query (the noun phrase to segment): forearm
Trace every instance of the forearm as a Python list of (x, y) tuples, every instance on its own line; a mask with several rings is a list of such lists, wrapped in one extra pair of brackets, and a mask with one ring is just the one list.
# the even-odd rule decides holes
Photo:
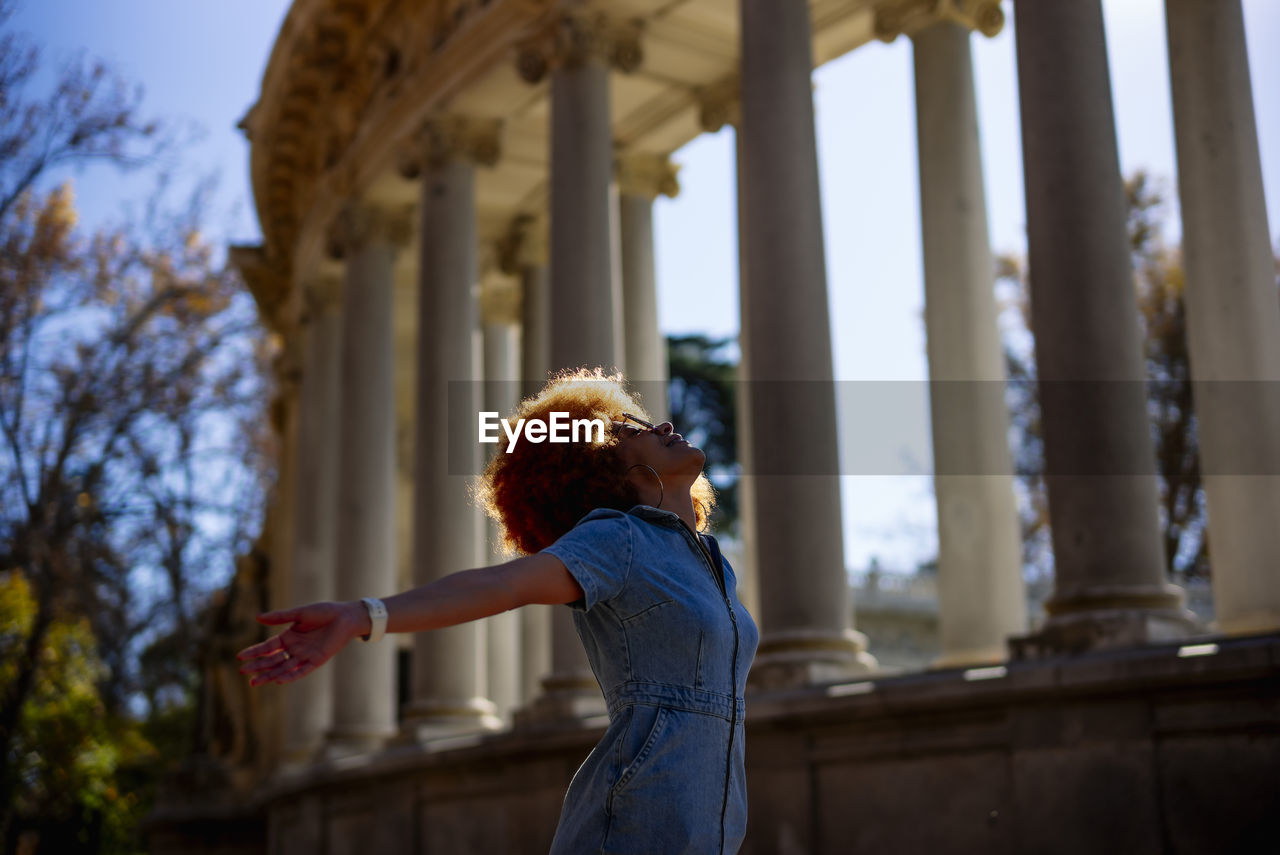
[[(510, 597), (499, 585), (502, 565), (459, 572), (399, 594), (381, 598), (388, 611), (386, 632), (414, 632), (448, 627), (500, 613), (518, 605), (510, 602)], [(355, 601), (344, 604), (350, 612), (357, 635), (367, 635), (371, 630), (371, 620), (363, 602)]]
[[(582, 597), (581, 590), (558, 559), (543, 554), (516, 559), (502, 564), (454, 573), (433, 582), (393, 596), (382, 598), (388, 612), (387, 632), (413, 632), (443, 628), (490, 616), (531, 603), (566, 603)], [(364, 604), (359, 601), (347, 604), (357, 636), (370, 633), (371, 622)]]

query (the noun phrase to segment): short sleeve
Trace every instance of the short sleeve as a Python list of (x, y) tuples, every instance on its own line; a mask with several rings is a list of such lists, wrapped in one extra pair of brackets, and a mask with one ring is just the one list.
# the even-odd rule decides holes
[(562, 562), (584, 591), (584, 600), (569, 605), (585, 611), (616, 596), (624, 588), (631, 567), (633, 548), (632, 522), (624, 512), (607, 509), (598, 509), (583, 517), (572, 529), (543, 551), (554, 556)]

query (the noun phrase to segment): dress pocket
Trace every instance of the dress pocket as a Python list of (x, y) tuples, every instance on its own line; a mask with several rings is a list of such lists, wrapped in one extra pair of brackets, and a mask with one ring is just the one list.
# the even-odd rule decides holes
[[(632, 720), (619, 751), (626, 751), (625, 758), (629, 756), (609, 794), (609, 809), (611, 813), (614, 798), (623, 792), (627, 786), (645, 767), (646, 763), (662, 739), (666, 730), (670, 714), (666, 707), (644, 704), (631, 705)], [(634, 735), (637, 739), (641, 733), (646, 734), (638, 748), (633, 748), (637, 741), (626, 737)]]

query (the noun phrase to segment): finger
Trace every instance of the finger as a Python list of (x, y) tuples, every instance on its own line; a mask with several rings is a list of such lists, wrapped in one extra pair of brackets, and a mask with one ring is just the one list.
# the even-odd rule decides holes
[(293, 682), (306, 676), (316, 669), (318, 665), (310, 661), (305, 661), (297, 668), (275, 679), (274, 682), (281, 685)]
[(292, 657), (281, 647), (279, 650), (246, 663), (240, 667), (240, 673), (247, 674), (261, 672), (275, 667), (284, 662), (290, 661)]
[(237, 654), (237, 658), (241, 660), (246, 660), (268, 655), (278, 650), (283, 650), (283, 645), (280, 634), (264, 641), (244, 649)]
[(250, 686), (256, 686), (268, 683), (285, 683), (290, 682), (303, 675), (299, 672), (308, 664), (303, 660), (296, 658), (290, 658), (272, 666), (268, 666), (269, 670), (255, 676), (251, 679)]
[(287, 609), (269, 612), (257, 615), (256, 618), (259, 622), (268, 625), (276, 625), (295, 622), (301, 618), (300, 609)]

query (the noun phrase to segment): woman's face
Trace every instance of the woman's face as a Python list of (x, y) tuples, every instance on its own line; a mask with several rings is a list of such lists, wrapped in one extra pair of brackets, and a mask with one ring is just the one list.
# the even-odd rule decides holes
[(691, 481), (699, 475), (705, 462), (705, 455), (703, 451), (687, 442), (674, 428), (670, 422), (665, 422), (649, 427), (632, 416), (614, 422), (614, 429), (619, 437), (619, 453), (624, 464), (629, 467), (641, 465), (651, 467), (661, 476), (685, 476)]

